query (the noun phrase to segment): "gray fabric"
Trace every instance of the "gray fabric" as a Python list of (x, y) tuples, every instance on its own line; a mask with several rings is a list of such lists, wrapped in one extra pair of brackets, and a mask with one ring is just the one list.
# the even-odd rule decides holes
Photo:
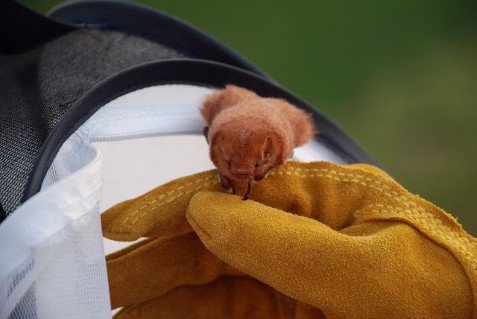
[[(11, 213), (20, 203), (29, 175), (32, 170), (42, 145), (52, 129), (72, 103), (89, 89), (107, 77), (132, 66), (148, 62), (188, 56), (176, 50), (122, 32), (87, 29), (79, 29), (59, 37), (46, 44), (23, 53), (15, 55), (0, 55), (0, 203), (6, 214)], [(0, 222), (4, 219), (0, 215)]]

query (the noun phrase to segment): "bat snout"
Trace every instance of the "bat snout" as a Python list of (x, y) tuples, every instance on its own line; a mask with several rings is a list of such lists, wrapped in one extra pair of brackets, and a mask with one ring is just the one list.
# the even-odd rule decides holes
[(253, 177), (253, 175), (249, 174), (238, 174), (237, 173), (233, 174), (234, 177), (238, 179), (245, 180), (251, 180)]
[(253, 167), (243, 166), (234, 166), (236, 167), (232, 167), (231, 172), (234, 177), (238, 179), (250, 180), (251, 179), (254, 177), (254, 172)]

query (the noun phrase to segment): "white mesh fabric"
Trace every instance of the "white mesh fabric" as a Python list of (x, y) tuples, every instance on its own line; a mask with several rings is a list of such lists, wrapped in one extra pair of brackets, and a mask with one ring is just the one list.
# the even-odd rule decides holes
[[(188, 133), (201, 134), (205, 124), (197, 108), (211, 89), (187, 85), (161, 85), (138, 90), (120, 97), (104, 106), (89, 118), (62, 146), (55, 158), (43, 182), (41, 191), (25, 203), (0, 226), (0, 319), (13, 318), (43, 318), (47, 319), (64, 318), (110, 318), (111, 314), (103, 245), (99, 215), (100, 204), (105, 208), (100, 192), (102, 165), (100, 152), (90, 144), (98, 140), (103, 144), (109, 141), (121, 141), (145, 137)], [(341, 157), (315, 141), (311, 142), (295, 151), (294, 159), (303, 161), (316, 160), (325, 160), (342, 163)], [(126, 155), (113, 157), (116, 161), (121, 161), (132, 148), (126, 142), (121, 153)], [(127, 199), (112, 189), (105, 193), (116, 196), (112, 203)], [(190, 172), (178, 168), (173, 176), (181, 176)], [(189, 143), (185, 141), (176, 148), (176, 155)], [(144, 165), (145, 160), (138, 159), (130, 165)], [(162, 163), (150, 162), (151, 169)], [(156, 148), (153, 152), (161, 152), (165, 148)], [(111, 161), (108, 166), (115, 165)], [(136, 182), (144, 184), (140, 179)]]
[(49, 265), (35, 283), (35, 291), (38, 318), (108, 318), (110, 314), (110, 308), (109, 295), (104, 258), (104, 252), (100, 244), (102, 240), (98, 205), (93, 208), (96, 213), (89, 214), (92, 218), (76, 229), (75, 233), (63, 243)]
[[(99, 219), (99, 189), (101, 181), (100, 166), (101, 158), (97, 150), (88, 145), (83, 154), (88, 165), (79, 168), (78, 171), (34, 196), (28, 201), (18, 208), (16, 212), (7, 218), (0, 229), (0, 312), (0, 318), (7, 318), (13, 310), (10, 318), (105, 318), (109, 313), (109, 296), (107, 292), (107, 282)], [(72, 307), (71, 301), (80, 296), (76, 287), (76, 293), (72, 293), (67, 289), (91, 281), (83, 277), (90, 277), (89, 269), (85, 269), (67, 277), (58, 272), (58, 267), (69, 270), (77, 268), (82, 266), (95, 267), (101, 274), (96, 278), (98, 286), (106, 287), (106, 294), (94, 296), (93, 303), (85, 304), (81, 307)], [(53, 307), (44, 298), (54, 294), (63, 294), (64, 299), (71, 298), (69, 303), (55, 303)], [(95, 245), (83, 245), (84, 240), (76, 238), (88, 233), (96, 233)], [(77, 260), (71, 259), (72, 254), (83, 258), (84, 264), (78, 264)], [(90, 306), (103, 316), (87, 315), (91, 311)], [(65, 317), (67, 313), (86, 314), (82, 316), (73, 315)], [(56, 315), (50, 311), (57, 309), (63, 311)], [(85, 247), (89, 249), (86, 254), (80, 249)], [(90, 238), (95, 238), (90, 235), (85, 235)], [(64, 250), (69, 250), (69, 256)], [(55, 284), (59, 285), (51, 289)], [(68, 306), (71, 310), (67, 311)]]
[(205, 95), (209, 93), (210, 89), (185, 85), (164, 85), (141, 89), (122, 96), (107, 104), (99, 110), (72, 135), (63, 145), (44, 179), (42, 187), (46, 187), (76, 171), (78, 167), (84, 164), (84, 159), (81, 154), (87, 144), (99, 140), (117, 140), (155, 135), (166, 135), (176, 133), (181, 134), (202, 132), (204, 123), (198, 111), (198, 107)]

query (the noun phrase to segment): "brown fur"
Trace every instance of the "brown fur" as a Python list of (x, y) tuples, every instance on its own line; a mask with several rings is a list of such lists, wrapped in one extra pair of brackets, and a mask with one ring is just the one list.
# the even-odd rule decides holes
[[(233, 190), (242, 189), (248, 182), (262, 179), (273, 167), (284, 164), (287, 159), (291, 157), (294, 148), (302, 145), (309, 141), (317, 132), (312, 120), (311, 115), (281, 99), (271, 98), (263, 98), (251, 91), (229, 84), (225, 89), (217, 91), (208, 97), (200, 110), (209, 128), (207, 135), (210, 146), (210, 157), (217, 168), (223, 182), (224, 177), (230, 182)], [(260, 164), (257, 168), (256, 163)]]
[(233, 85), (229, 85), (223, 90), (216, 91), (206, 99), (201, 110), (201, 112), (208, 126), (220, 111), (226, 108), (248, 99), (255, 99), (260, 97), (253, 92)]

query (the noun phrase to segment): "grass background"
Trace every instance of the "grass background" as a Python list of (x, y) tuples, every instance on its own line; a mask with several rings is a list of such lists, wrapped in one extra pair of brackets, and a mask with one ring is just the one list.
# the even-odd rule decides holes
[[(180, 18), (212, 35), (249, 59), (281, 84), (318, 107), (362, 144), (385, 165), (403, 186), (440, 206), (457, 217), (467, 231), (477, 236), (476, 200), (477, 196), (477, 122), (477, 0), (425, 1), (406, 0), (386, 1), (375, 0), (349, 1), (322, 0), (318, 1), (224, 1), (220, 0), (196, 1), (159, 1), (143, 0), (138, 2), (161, 10)], [(63, 1), (57, 0), (22, 0), (23, 4), (43, 13)]]

